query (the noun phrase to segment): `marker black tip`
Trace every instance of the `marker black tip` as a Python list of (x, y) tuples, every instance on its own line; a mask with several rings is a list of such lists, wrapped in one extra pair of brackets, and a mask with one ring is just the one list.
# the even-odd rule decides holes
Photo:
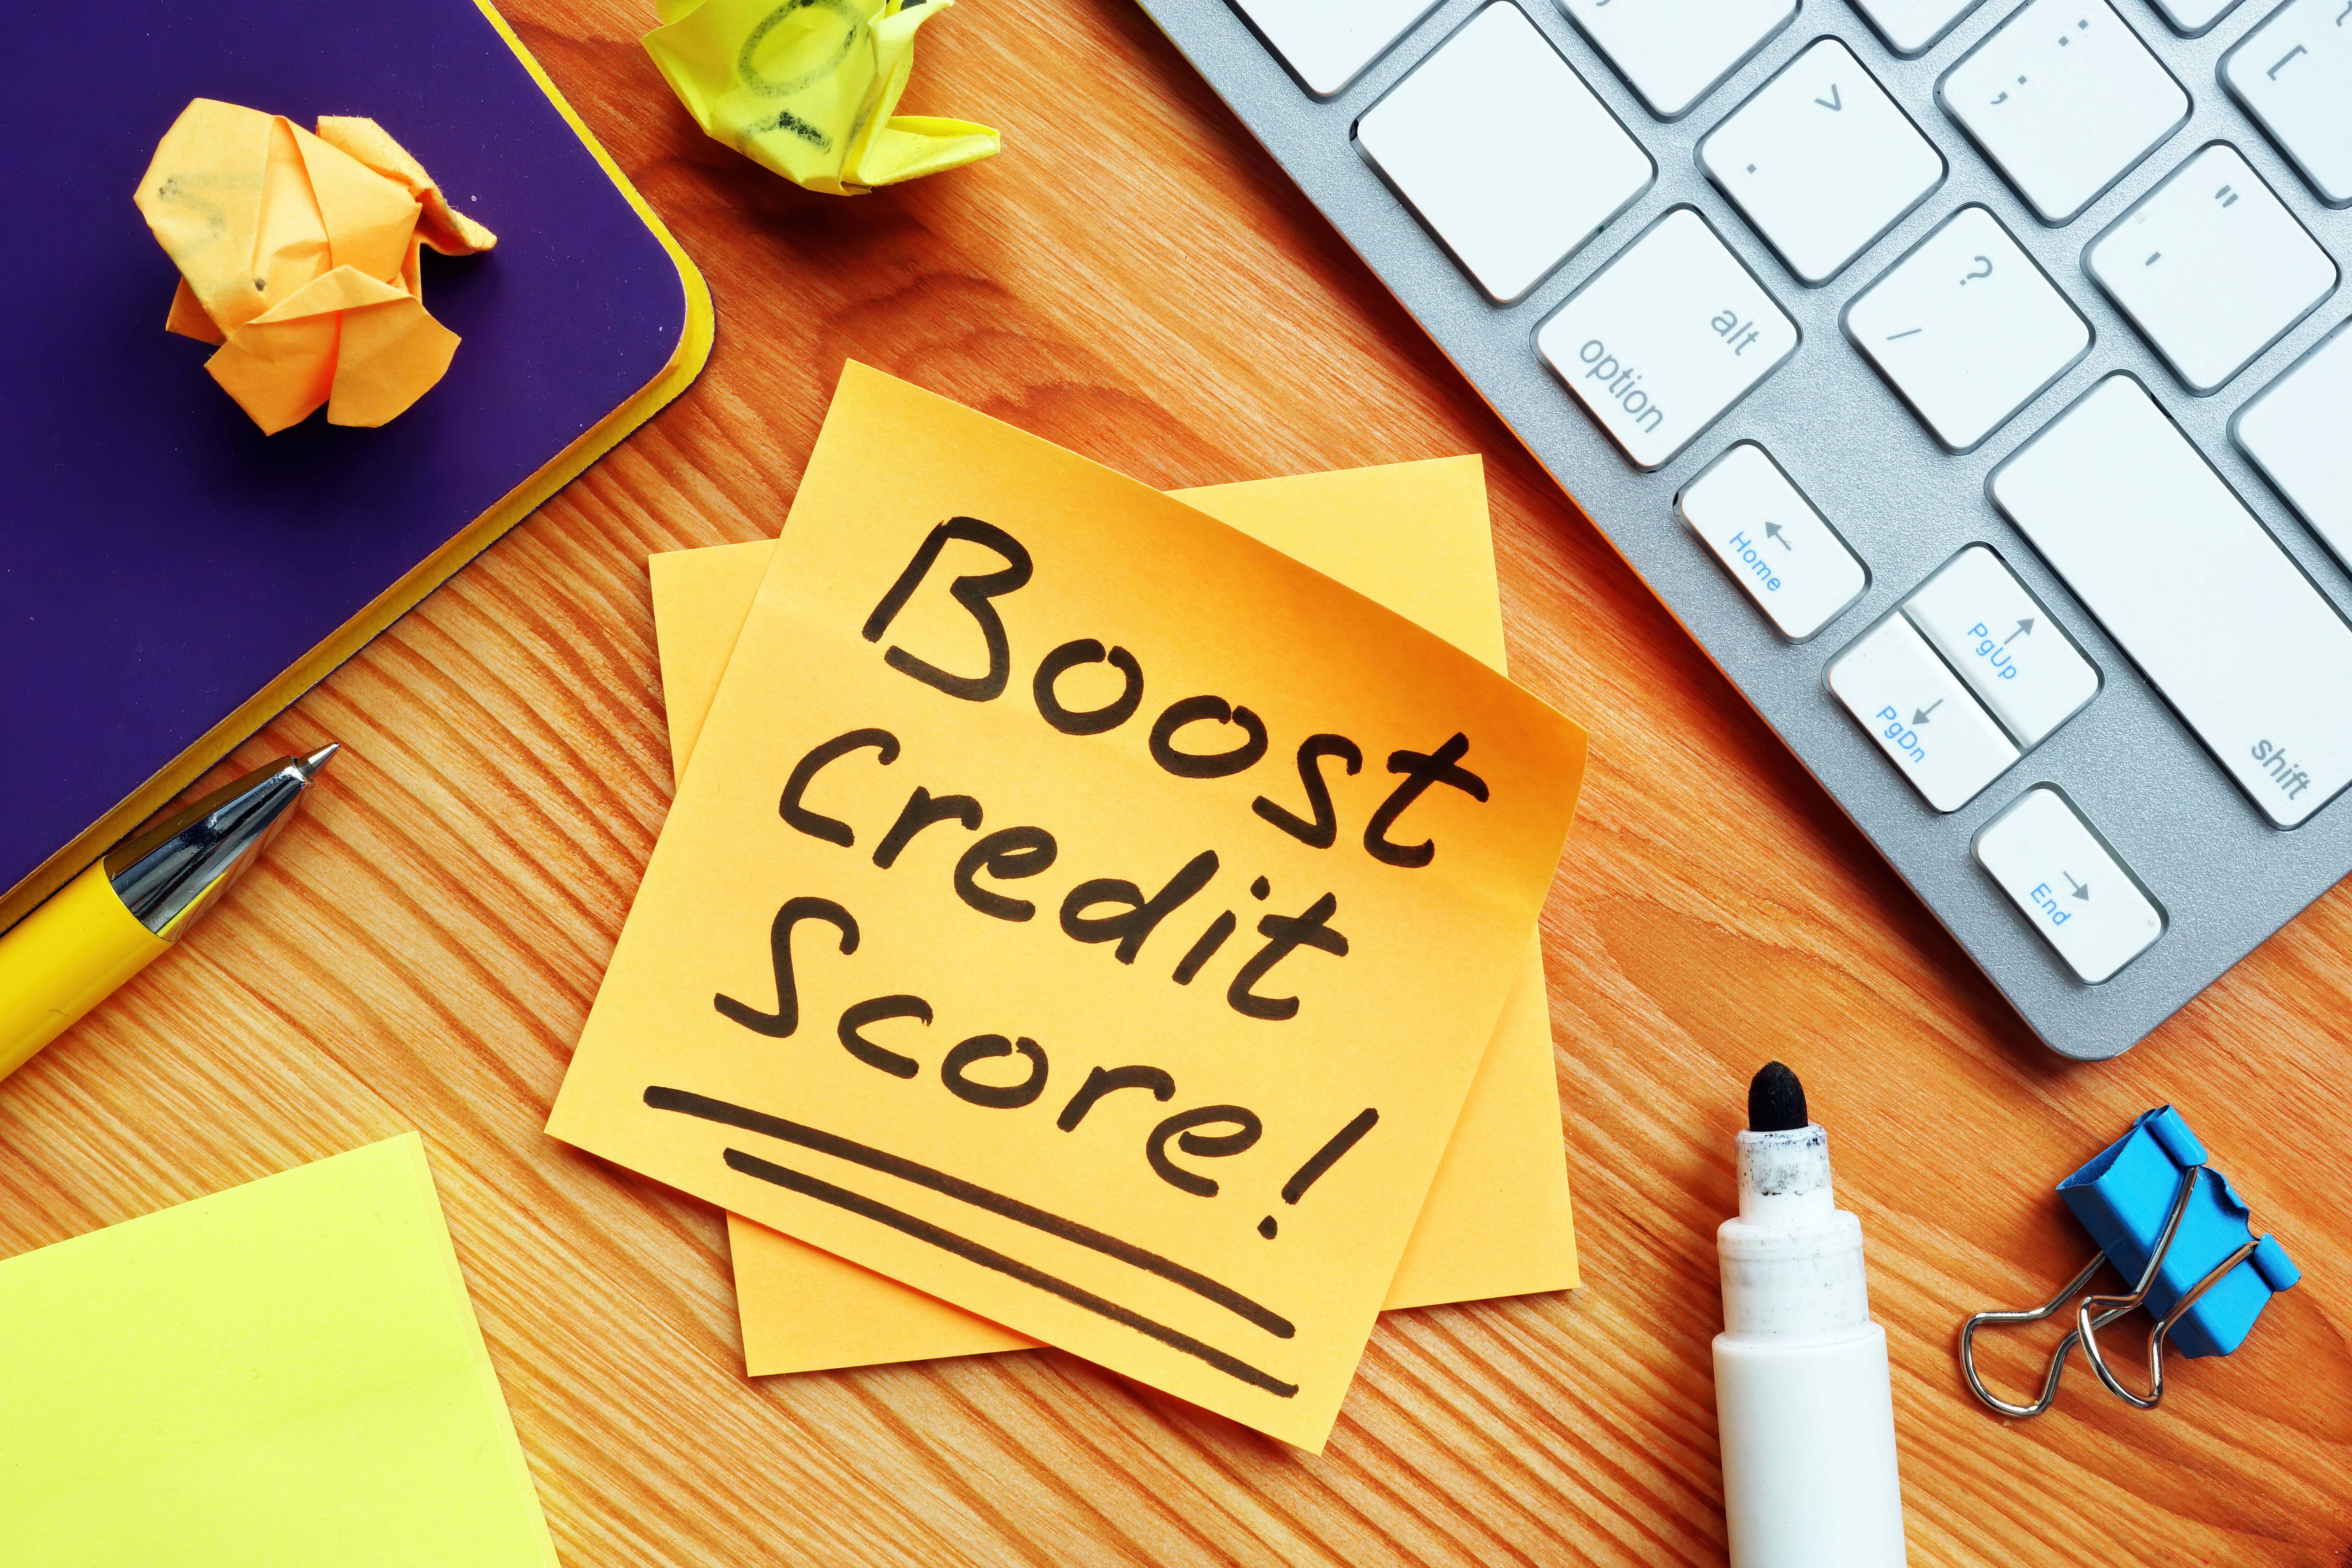
[(1861, 1223), (1836, 1205), (1826, 1130), (1809, 1121), (1802, 1086), (1790, 1068), (1775, 1060), (1755, 1074), (1749, 1091), (1750, 1128), (1734, 1138), (1739, 1214), (1717, 1230), (1725, 1331), (1712, 1345), (1730, 1568), (1902, 1568), (1906, 1560), (1886, 1337), (1870, 1319)]
[(1792, 1070), (1776, 1059), (1768, 1063), (1752, 1078), (1748, 1091), (1748, 1131), (1757, 1132), (1801, 1131), (1810, 1123), (1803, 1087)]

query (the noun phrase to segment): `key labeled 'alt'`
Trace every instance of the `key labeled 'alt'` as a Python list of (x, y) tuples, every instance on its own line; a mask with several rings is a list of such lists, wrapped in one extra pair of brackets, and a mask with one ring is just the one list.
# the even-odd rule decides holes
[(1679, 207), (1664, 215), (1592, 278), (1538, 330), (1536, 346), (1567, 386), (1637, 466), (1646, 470), (1663, 466), (1796, 351), (1799, 331), (1694, 208)]

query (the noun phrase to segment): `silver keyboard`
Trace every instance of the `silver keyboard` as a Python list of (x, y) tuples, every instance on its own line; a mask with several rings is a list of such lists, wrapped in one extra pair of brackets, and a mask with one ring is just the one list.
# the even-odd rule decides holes
[(2352, 0), (1140, 0), (1155, 20), (1580, 505), (2053, 1049), (2084, 1059), (2123, 1052), (2352, 868), (2352, 366), (2342, 271), (2352, 240)]

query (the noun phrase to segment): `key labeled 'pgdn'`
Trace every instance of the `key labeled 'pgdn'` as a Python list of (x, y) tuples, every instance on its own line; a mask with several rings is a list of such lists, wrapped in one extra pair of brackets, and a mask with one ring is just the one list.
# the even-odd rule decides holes
[(1905, 725), (1897, 710), (1891, 706), (1881, 708), (1876, 717), (1886, 723), (1880, 734), (1891, 748), (1906, 755), (1914, 763), (1926, 762), (1927, 752), (1920, 743), (1916, 731)]

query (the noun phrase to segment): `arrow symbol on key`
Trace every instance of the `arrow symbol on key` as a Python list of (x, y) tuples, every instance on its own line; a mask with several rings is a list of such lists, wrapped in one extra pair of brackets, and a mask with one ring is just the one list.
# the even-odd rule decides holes
[(2018, 636), (2031, 634), (2035, 623), (2032, 617), (2019, 619), (2016, 631), (2012, 632), (2009, 637), (2004, 639), (2003, 646), (2005, 647)]
[(1764, 524), (1764, 528), (1769, 537), (1781, 543), (1784, 549), (1793, 551), (1793, 547), (1783, 536), (1782, 525), (1769, 521)]
[(1943, 700), (1940, 699), (1922, 709), (1916, 709), (1912, 723), (1915, 727), (1927, 722), (1936, 708), (1939, 707)]
[(2070, 874), (2062, 870), (2062, 874), (2069, 882), (2073, 889), (2071, 896), (2080, 900), (2088, 900), (2091, 895), (2086, 884), (2077, 882)]
[(1831, 89), (1831, 95), (1827, 100), (1817, 98), (1814, 102), (1833, 111), (1842, 111), (1842, 100), (1838, 86), (1833, 83)]

